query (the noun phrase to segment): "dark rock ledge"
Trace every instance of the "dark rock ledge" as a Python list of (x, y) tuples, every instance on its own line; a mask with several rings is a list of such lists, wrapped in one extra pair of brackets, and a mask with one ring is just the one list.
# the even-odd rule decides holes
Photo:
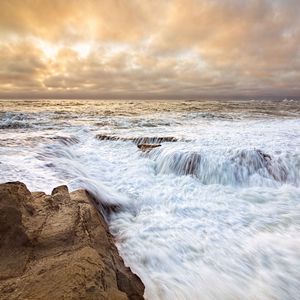
[(144, 286), (140, 279), (127, 268), (119, 255), (104, 218), (93, 206), (93, 201), (86, 191), (80, 190), (70, 193), (65, 185), (54, 189), (51, 196), (41, 192), (30, 193), (24, 184), (19, 182), (10, 183), (0, 184), (0, 299), (113, 299), (143, 299)]
[(138, 145), (141, 144), (159, 144), (165, 142), (177, 142), (178, 140), (177, 138), (169, 136), (159, 137), (122, 137), (111, 135), (101, 134), (97, 134), (96, 137), (96, 139), (100, 140), (113, 141), (130, 141)]

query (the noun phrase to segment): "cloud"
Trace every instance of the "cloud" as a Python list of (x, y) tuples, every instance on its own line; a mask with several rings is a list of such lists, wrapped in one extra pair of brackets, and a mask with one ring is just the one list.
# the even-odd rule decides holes
[(119, 42), (134, 41), (147, 34), (147, 26), (156, 24), (153, 11), (158, 8), (158, 3), (150, 2), (146, 5), (141, 5), (141, 1), (136, 0), (123, 1), (121, 0), (92, 0), (86, 1), (70, 0), (66, 1), (56, 0), (12, 0), (10, 1), (1, 1), (0, 6), (0, 25), (2, 34), (13, 34), (25, 36), (36, 36), (49, 41), (67, 43), (78, 41), (94, 39), (101, 40), (109, 40)]
[(1, 63), (0, 76), (0, 84), (2, 92), (9, 91), (17, 91), (15, 90), (30, 91), (42, 88), (41, 76), (47, 69), (47, 65), (40, 59), (42, 55), (41, 51), (30, 44), (22, 42), (23, 43), (1, 45), (0, 50), (0, 59)]
[(284, 97), (289, 96), (300, 97), (300, 89), (298, 85), (300, 75), (300, 8), (296, 0), (253, 0), (249, 1), (235, 0), (209, 0), (139, 1), (135, 0), (121, 1), (103, 0), (78, 1), (74, 0), (64, 1), (55, 0), (49, 1), (12, 0), (0, 2), (0, 60), (1, 64), (0, 79), (1, 96), (24, 96), (105, 97), (181, 97), (185, 98), (206, 96), (217, 97)]

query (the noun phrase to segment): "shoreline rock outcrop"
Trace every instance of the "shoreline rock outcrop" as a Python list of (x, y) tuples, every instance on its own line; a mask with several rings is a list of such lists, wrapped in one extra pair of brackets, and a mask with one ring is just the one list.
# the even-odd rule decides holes
[(70, 193), (65, 185), (54, 189), (51, 195), (40, 192), (31, 193), (23, 183), (19, 182), (0, 184), (0, 299), (135, 299), (143, 299), (144, 286), (138, 276), (131, 272), (130, 268), (126, 267), (117, 250), (104, 218), (94, 206), (92, 197), (84, 190), (80, 190)]

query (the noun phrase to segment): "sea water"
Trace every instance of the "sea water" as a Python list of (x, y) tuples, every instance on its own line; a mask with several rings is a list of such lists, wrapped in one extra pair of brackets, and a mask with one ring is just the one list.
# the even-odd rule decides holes
[[(292, 100), (274, 101), (204, 101), (52, 100), (1, 100), (0, 105), (0, 182), (20, 180), (25, 183), (30, 190), (50, 192), (56, 185), (67, 184), (70, 190), (86, 188), (103, 203), (116, 204), (121, 208), (107, 216), (111, 231), (115, 237), (118, 248), (127, 265), (141, 278), (145, 285), (145, 298), (153, 299), (300, 299), (300, 103)], [(173, 137), (175, 141), (171, 142), (152, 139), (152, 143), (159, 142), (160, 146), (148, 152), (141, 152), (133, 139), (146, 137)], [(97, 139), (96, 135), (105, 135), (114, 139)]]

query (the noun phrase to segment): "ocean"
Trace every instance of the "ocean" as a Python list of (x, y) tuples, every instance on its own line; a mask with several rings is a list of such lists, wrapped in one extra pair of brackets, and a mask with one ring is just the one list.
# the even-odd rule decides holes
[[(0, 182), (23, 181), (31, 191), (43, 191), (49, 193), (58, 185), (67, 184), (70, 190), (86, 188), (102, 202), (120, 208), (111, 212), (108, 219), (111, 232), (115, 237), (118, 248), (126, 264), (141, 278), (145, 285), (145, 298), (150, 299), (233, 299), (276, 299), (297, 300), (300, 296), (300, 102), (289, 100), (276, 101), (264, 100), (234, 101), (190, 101), (68, 100), (0, 100)], [(149, 151), (142, 151), (136, 146), (141, 142), (161, 145)]]

